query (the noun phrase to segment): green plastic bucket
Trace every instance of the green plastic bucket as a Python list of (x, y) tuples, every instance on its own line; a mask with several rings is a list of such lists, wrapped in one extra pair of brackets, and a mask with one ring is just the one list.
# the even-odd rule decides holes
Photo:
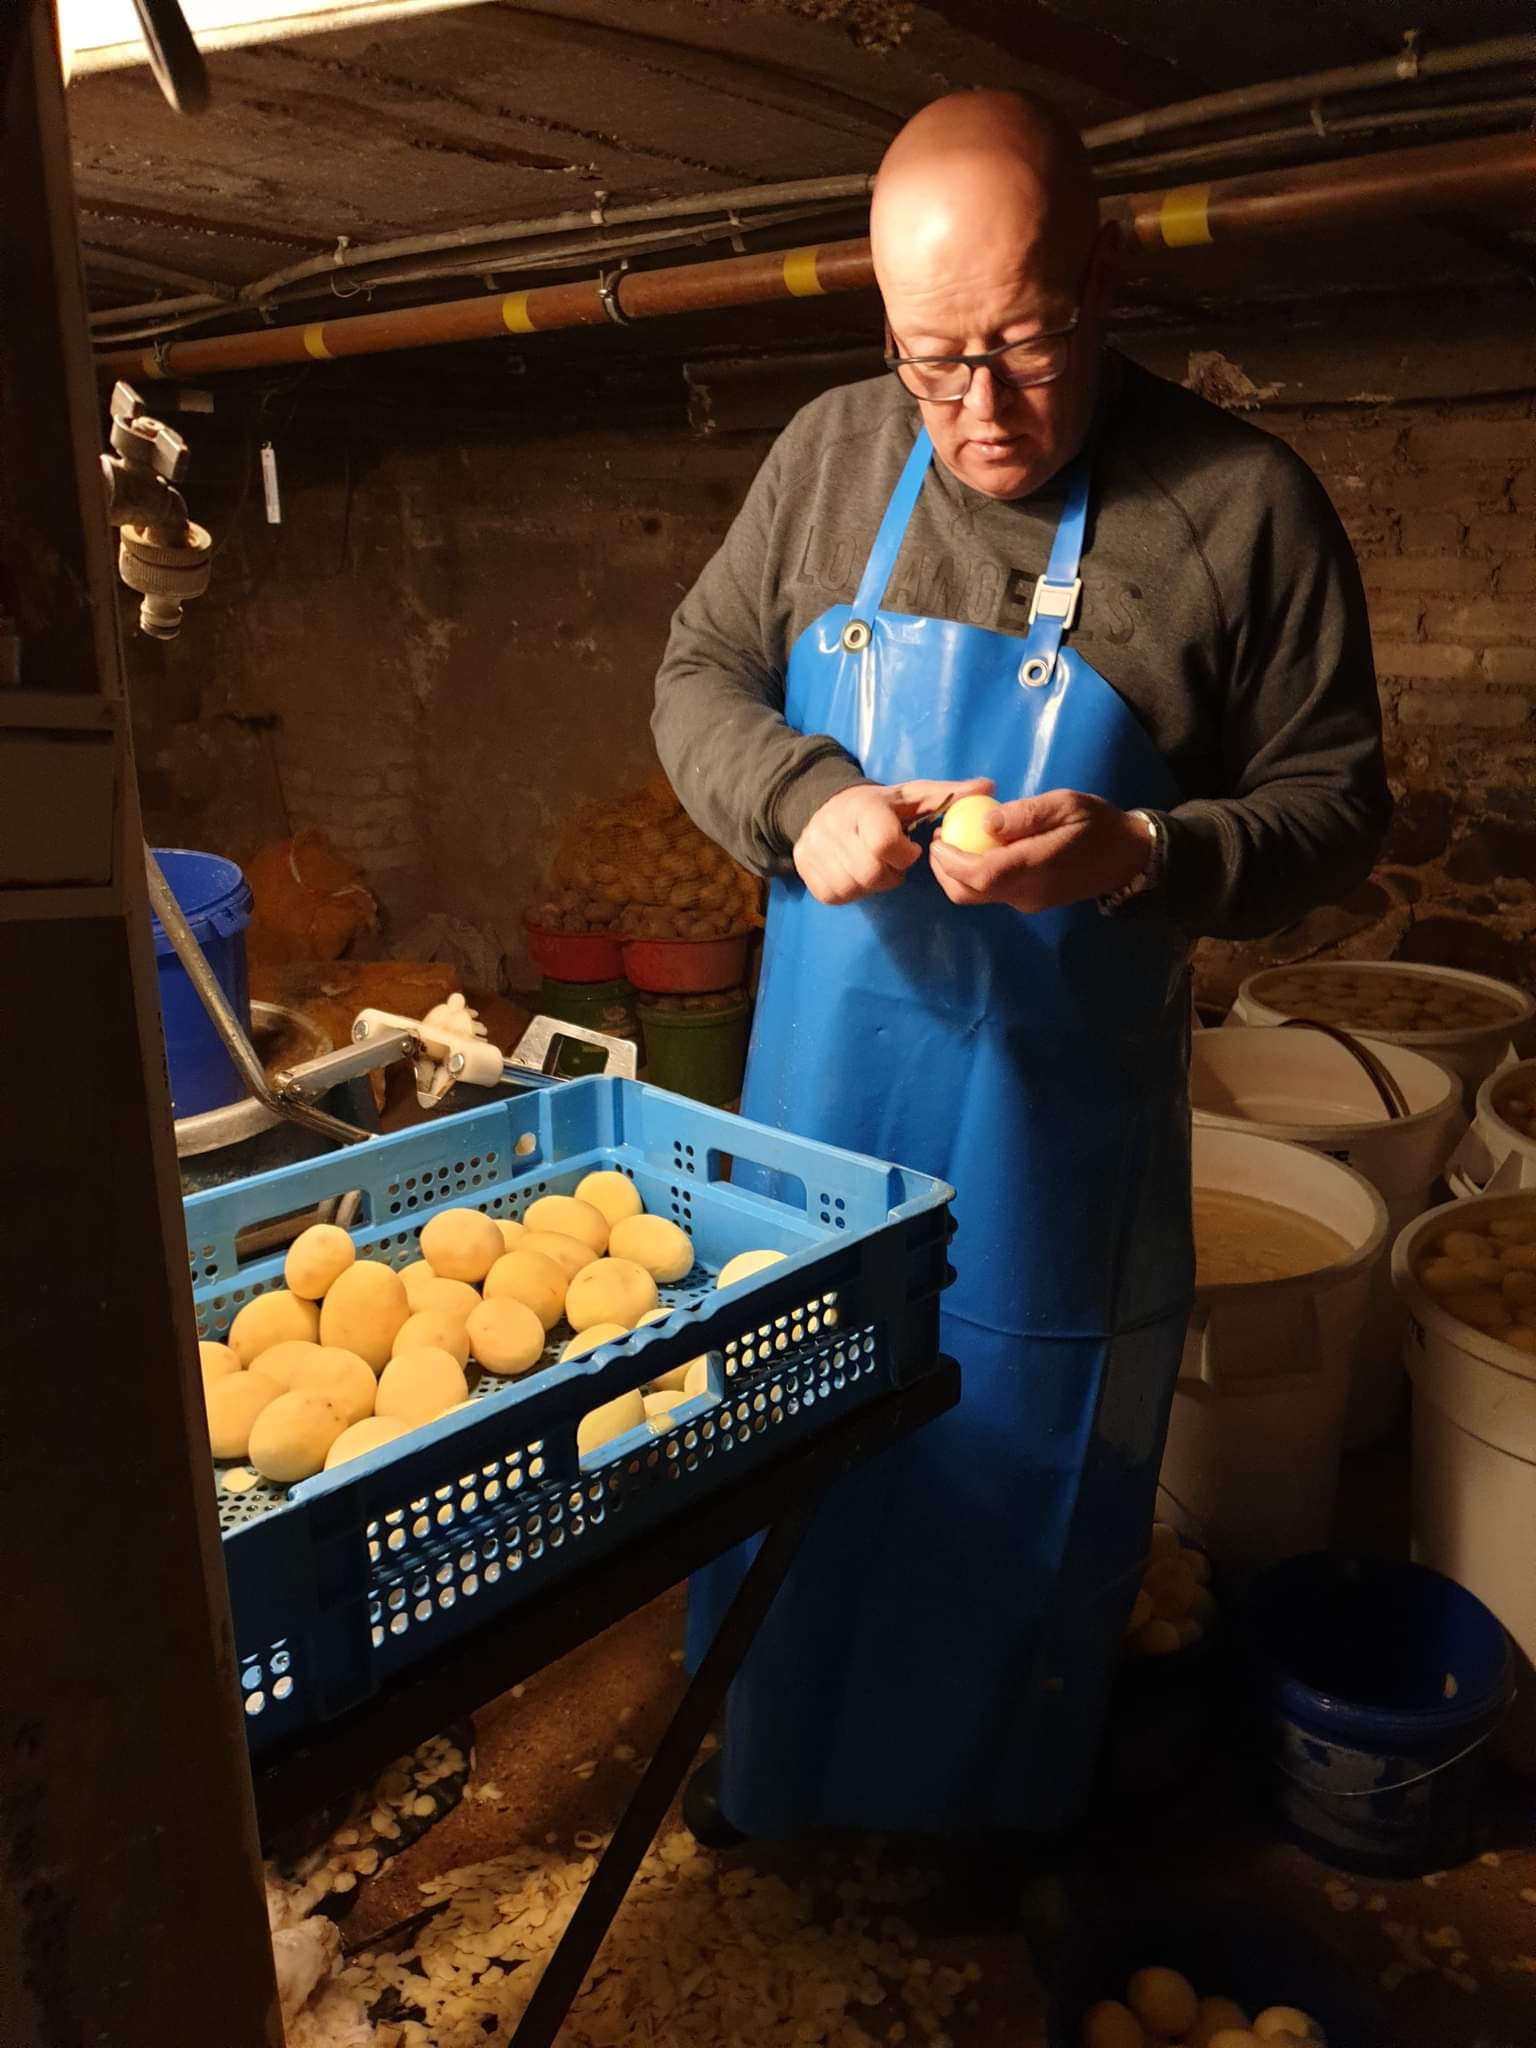
[[(631, 984), (622, 979), (593, 983), (570, 983), (544, 977), (541, 990), (541, 1008), (546, 1015), (615, 1037), (639, 1042), (639, 1027)], [(559, 1070), (564, 1078), (576, 1078), (602, 1070), (602, 1049), (567, 1040), (562, 1049)]]
[(643, 1004), (639, 1009), (649, 1083), (714, 1107), (733, 1101), (740, 1095), (745, 1065), (751, 1013), (750, 1000), (742, 993), (726, 1007), (706, 1009), (667, 1008)]

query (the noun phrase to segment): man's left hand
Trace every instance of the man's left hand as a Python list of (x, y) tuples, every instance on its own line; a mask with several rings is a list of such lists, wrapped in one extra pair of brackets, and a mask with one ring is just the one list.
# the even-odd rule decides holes
[(1153, 849), (1146, 823), (1099, 798), (1067, 789), (1000, 804), (987, 826), (1000, 845), (982, 854), (961, 853), (934, 836), (930, 858), (938, 882), (951, 901), (962, 906), (1002, 904), (1027, 914), (1113, 893), (1145, 869)]

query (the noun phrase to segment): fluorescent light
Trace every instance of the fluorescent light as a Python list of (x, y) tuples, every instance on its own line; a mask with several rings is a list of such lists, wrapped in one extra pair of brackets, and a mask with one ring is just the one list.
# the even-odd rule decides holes
[[(258, 44), (302, 35), (377, 24), (463, 7), (485, 4), (485, 0), (324, 0), (191, 0), (181, 0), (182, 11), (202, 51)], [(56, 0), (66, 75), (129, 67), (148, 62), (133, 0)]]

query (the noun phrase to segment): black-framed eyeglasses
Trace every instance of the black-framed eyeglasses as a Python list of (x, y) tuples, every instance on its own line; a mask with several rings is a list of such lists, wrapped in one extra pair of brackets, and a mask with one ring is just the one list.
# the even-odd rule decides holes
[(986, 367), (998, 381), (1011, 388), (1022, 389), (1046, 384), (1059, 378), (1067, 368), (1072, 338), (1082, 317), (1079, 306), (1065, 325), (978, 353), (949, 356), (906, 356), (895, 351), (895, 339), (887, 323), (885, 365), (912, 395), (929, 403), (958, 403), (967, 396), (976, 369)]

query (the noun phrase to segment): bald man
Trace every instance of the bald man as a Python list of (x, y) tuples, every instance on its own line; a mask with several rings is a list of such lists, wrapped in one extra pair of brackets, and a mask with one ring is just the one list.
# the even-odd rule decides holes
[[(831, 391), (802, 411), (771, 450), (725, 543), (677, 611), (656, 691), (655, 740), (681, 799), (701, 826), (773, 883), (744, 1114), (928, 1172), (954, 1185), (958, 1228), (940, 1342), (963, 1366), (961, 1406), (848, 1483), (826, 1504), (732, 1696), (714, 1823), (769, 1834), (827, 1823), (910, 1829), (1056, 1829), (1081, 1809), (1144, 1546), (1192, 1288), (1186, 1052), (1190, 942), (1271, 932), (1365, 876), (1390, 815), (1365, 606), (1349, 547), (1322, 489), (1283, 445), (1105, 349), (1115, 250), (1079, 139), (1047, 109), (1009, 94), (941, 99), (907, 124), (880, 166), (872, 212), (873, 260), (887, 315), (887, 378)], [(925, 840), (924, 819), (966, 790), (984, 795), (982, 851)], [(692, 1648), (706, 1643), (743, 1568), (738, 1556), (694, 1583)]]

